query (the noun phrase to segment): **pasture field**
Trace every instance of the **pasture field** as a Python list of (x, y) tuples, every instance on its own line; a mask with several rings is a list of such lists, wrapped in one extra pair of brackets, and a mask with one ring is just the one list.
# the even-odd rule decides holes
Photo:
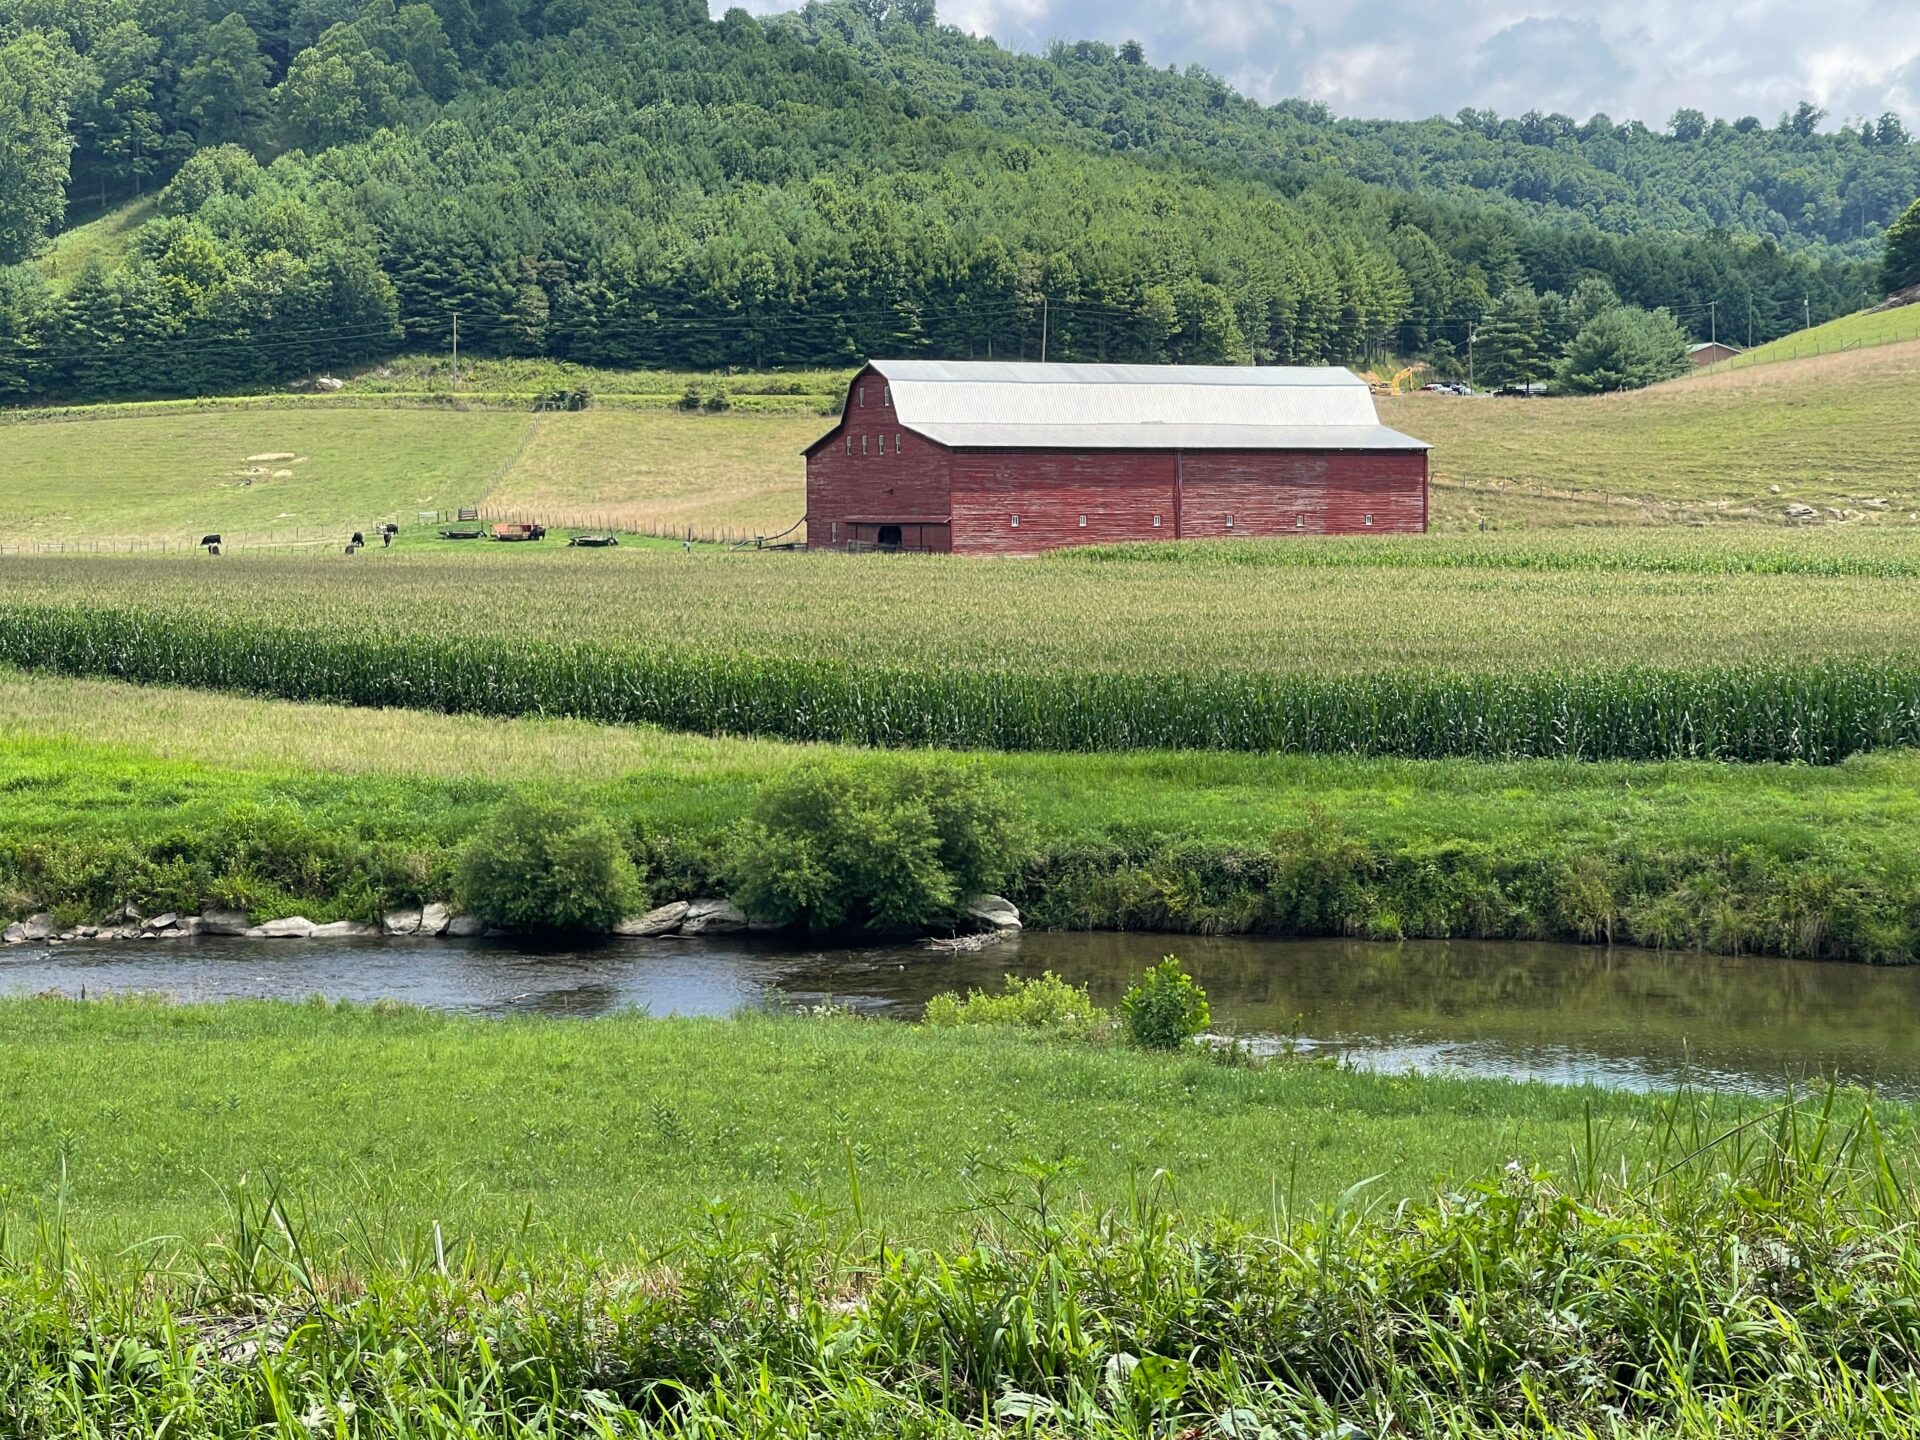
[(349, 532), (389, 516), (411, 523), (417, 510), (449, 510), (481, 500), (527, 430), (532, 416), (501, 411), (453, 412), (306, 407), (163, 407), (152, 409), (61, 412), (63, 418), (0, 424), (0, 548), (59, 542), (110, 547), (136, 540), (187, 547), (209, 530), (234, 537)]
[[(1329, 935), (1543, 938), (1910, 962), (1920, 942), (1920, 761), (1908, 751), (1858, 757), (1839, 766), (1426, 761), (1188, 753), (966, 755), (1009, 789), (1033, 836), (1011, 891), (1033, 924)], [(0, 672), (0, 919), (52, 908), (74, 923), (99, 918), (131, 899), (147, 913), (196, 909), (216, 897), (266, 913), (368, 920), (399, 904), (446, 898), (459, 847), (517, 789), (556, 790), (616, 819), (648, 870), (656, 902), (725, 888), (724, 839), (766, 782), (809, 760), (861, 767), (892, 763), (870, 751), (538, 719), (503, 719), (317, 705)]]
[[(281, 396), (53, 411), (0, 426), (0, 470), (15, 481), (0, 492), (0, 547), (193, 539), (208, 527), (251, 540), (304, 527), (352, 526), (472, 503), (535, 513), (557, 524), (614, 522), (654, 531), (694, 528), (697, 538), (777, 533), (805, 511), (803, 447), (822, 432), (845, 377), (836, 371), (780, 376), (619, 375), (502, 359), (465, 366), (457, 398), (441, 361), (418, 358), (367, 372), (339, 396)], [(1920, 492), (1906, 459), (1920, 448), (1920, 343), (1696, 376), (1627, 395), (1531, 402), (1418, 395), (1381, 400), (1384, 421), (1433, 443), (1435, 529), (1700, 526), (1762, 529), (1782, 525), (1787, 503), (1815, 506), (1819, 524), (1850, 531), (1920, 526)], [(602, 398), (587, 412), (530, 414), (531, 395), (579, 384)], [(728, 389), (735, 407), (720, 415), (671, 409), (686, 385)], [(249, 457), (265, 452), (306, 458), (249, 476)]]
[(1710, 373), (1715, 374), (1783, 361), (1809, 358), (1920, 339), (1920, 304), (1889, 309), (1860, 311), (1752, 348), (1714, 367)]
[(487, 496), (490, 507), (542, 517), (595, 517), (595, 522), (653, 534), (671, 534), (690, 528), (697, 537), (720, 535), (735, 539), (791, 532), (790, 538), (804, 539), (804, 530), (795, 530), (806, 512), (803, 448), (818, 438), (830, 423), (815, 414), (753, 417), (598, 409), (540, 416), (514, 462)]
[(1920, 485), (1909, 459), (1920, 449), (1920, 342), (1689, 376), (1641, 391), (1584, 398), (1521, 399), (1420, 394), (1379, 400), (1383, 422), (1432, 443), (1434, 527), (1556, 525), (1779, 524), (1787, 503), (1811, 504), (1828, 525), (1840, 516), (1881, 525), (1913, 525), (1920, 510)]
[(1911, 704), (1917, 600), (1910, 549), (1896, 539), (1850, 558), (1827, 539), (1753, 541), (1730, 549), (1688, 536), (1543, 551), (1515, 540), (1507, 551), (1474, 537), (1381, 546), (1378, 566), (1363, 543), (1138, 551), (994, 566), (934, 556), (888, 560), (827, 554), (562, 553), (535, 564), (495, 550), (326, 557), (36, 559), (9, 561), (0, 660), (76, 673), (363, 704), (662, 724), (672, 729), (903, 746), (1089, 751), (1180, 748), (1444, 755), (1816, 760), (1920, 741), (1920, 713)]

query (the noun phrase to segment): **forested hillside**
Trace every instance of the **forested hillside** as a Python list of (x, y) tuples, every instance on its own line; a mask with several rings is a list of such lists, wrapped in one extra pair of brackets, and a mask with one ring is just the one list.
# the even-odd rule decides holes
[[(1910, 200), (1917, 148), (1892, 125), (1870, 136), (1708, 126), (1698, 139), (1661, 140), (1627, 128), (1611, 143), (1704, 157), (1712, 147), (1818, 177), (1795, 221), (1714, 230), (1715, 205), (1635, 160), (1635, 186), (1532, 196), (1516, 176), (1553, 156), (1552, 174), (1600, 175), (1596, 137), (1536, 145), (1510, 127), (1342, 123), (1291, 104), (1264, 111), (1203, 75), (1152, 69), (1135, 52), (1087, 46), (1021, 58), (935, 25), (925, 7), (838, 3), (762, 23), (736, 11), (716, 23), (692, 0), (247, 0), (18, 0), (0, 25), (0, 292), (0, 398), (136, 395), (230, 389), (450, 341), (456, 321), (463, 348), (625, 366), (836, 364), (892, 352), (1192, 361), (1348, 360), (1387, 350), (1451, 360), (1502, 299), (1557, 345), (1615, 296), (1703, 331), (1710, 301), (1724, 324), (1763, 338), (1858, 306), (1872, 267), (1836, 254), (1825, 195), (1869, 183)], [(159, 188), (155, 216), (70, 270), (35, 262), (68, 218)], [(1880, 224), (1878, 199), (1862, 203), (1862, 234)], [(1664, 173), (1720, 174), (1709, 158)]]
[(1712, 119), (1696, 108), (1679, 111), (1658, 131), (1641, 121), (1532, 112), (1514, 118), (1476, 110), (1418, 122), (1336, 120), (1324, 106), (1297, 100), (1262, 107), (1198, 68), (1155, 67), (1137, 44), (1056, 43), (1045, 57), (1013, 53), (949, 27), (926, 23), (917, 6), (818, 3), (782, 20), (824, 49), (850, 56), (864, 69), (941, 106), (1027, 133), (1287, 179), (1344, 177), (1405, 190), (1484, 202), (1502, 196), (1523, 212), (1618, 234), (1728, 230), (1865, 258), (1877, 253), (1876, 238), (1920, 191), (1920, 147), (1895, 113), (1821, 130), (1826, 114), (1807, 102), (1776, 118)]

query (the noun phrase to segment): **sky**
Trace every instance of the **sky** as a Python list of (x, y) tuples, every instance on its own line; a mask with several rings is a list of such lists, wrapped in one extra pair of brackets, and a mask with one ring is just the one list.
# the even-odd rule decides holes
[[(1340, 116), (1401, 119), (1453, 114), (1467, 105), (1513, 116), (1535, 108), (1585, 119), (1596, 111), (1662, 128), (1676, 108), (1691, 107), (1729, 120), (1751, 113), (1770, 123), (1806, 98), (1830, 112), (1827, 129), (1847, 119), (1896, 112), (1911, 130), (1920, 130), (1920, 0), (1590, 0), (1586, 3), (1542, 3), (1532, 0), (1301, 0), (1293, 5), (1261, 0), (939, 0), (940, 19), (1017, 49), (1038, 51), (1055, 39), (1141, 40), (1154, 64), (1200, 64), (1245, 93), (1268, 103), (1294, 95), (1324, 102)], [(747, 0), (747, 8), (763, 13), (794, 7), (789, 0)]]

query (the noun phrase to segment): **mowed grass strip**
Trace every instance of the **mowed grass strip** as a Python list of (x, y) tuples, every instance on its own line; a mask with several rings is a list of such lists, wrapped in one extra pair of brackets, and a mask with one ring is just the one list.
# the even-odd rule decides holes
[[(882, 760), (868, 751), (553, 719), (502, 719), (288, 702), (107, 681), (36, 677), (0, 668), (0, 779), (11, 795), (0, 833), (149, 833), (182, 807), (292, 804), (351, 828), (403, 829), (405, 816), (452, 839), (521, 785), (578, 787), (612, 810), (666, 831), (712, 836), (747, 810), (758, 785), (809, 759)], [(1580, 842), (1601, 853), (1627, 835), (1651, 851), (1734, 850), (1753, 843), (1812, 851), (1836, 836), (1854, 850), (1896, 858), (1920, 847), (1920, 756), (1904, 751), (1857, 757), (1840, 766), (1728, 766), (1697, 762), (1431, 761), (1186, 752), (1108, 755), (966, 754), (1012, 788), (1046, 840), (1066, 844), (1126, 835), (1256, 844), (1289, 827), (1335, 824), (1398, 845), (1441, 841)]]
[(1654, 1112), (1646, 1099), (1541, 1086), (1356, 1075), (1321, 1065), (1245, 1069), (1090, 1046), (1046, 1045), (989, 1032), (931, 1032), (879, 1021), (472, 1020), (360, 1009), (237, 1003), (214, 1007), (0, 1000), (0, 1206), (21, 1227), (58, 1205), (74, 1242), (98, 1255), (162, 1234), (195, 1244), (229, 1224), (228, 1189), (277, 1183), (315, 1232), (408, 1237), (439, 1223), (450, 1243), (511, 1241), (530, 1211), (539, 1243), (563, 1248), (659, 1243), (689, 1232), (715, 1200), (760, 1218), (810, 1204), (845, 1211), (856, 1175), (867, 1223), (898, 1239), (950, 1239), (970, 1226), (970, 1207), (1033, 1161), (1066, 1163), (1061, 1202), (1116, 1207), (1155, 1171), (1166, 1170), (1190, 1213), (1258, 1221), (1284, 1200), (1327, 1201), (1362, 1175), (1382, 1176), (1370, 1193), (1383, 1200), (1429, 1192), (1437, 1178), (1479, 1175), (1511, 1159), (1558, 1160), (1581, 1138), (1589, 1117), (1620, 1128)]
[(530, 423), (530, 414), (501, 411), (215, 407), (146, 414), (108, 414), (0, 425), (0, 546), (121, 544), (136, 541), (190, 548), (203, 533), (217, 532), (236, 540), (339, 530), (340, 538), (390, 516), (412, 525), (417, 511), (450, 510), (482, 501)]

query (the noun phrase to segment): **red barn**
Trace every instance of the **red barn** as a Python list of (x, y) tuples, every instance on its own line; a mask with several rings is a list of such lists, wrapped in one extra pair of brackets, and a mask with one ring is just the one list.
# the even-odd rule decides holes
[(838, 424), (806, 451), (808, 544), (818, 547), (870, 546), (974, 554), (1025, 554), (1076, 544), (1203, 537), (1425, 532), (1428, 512), (1428, 445), (1380, 425), (1368, 385), (1345, 368), (1140, 366), (875, 360), (854, 378)]

